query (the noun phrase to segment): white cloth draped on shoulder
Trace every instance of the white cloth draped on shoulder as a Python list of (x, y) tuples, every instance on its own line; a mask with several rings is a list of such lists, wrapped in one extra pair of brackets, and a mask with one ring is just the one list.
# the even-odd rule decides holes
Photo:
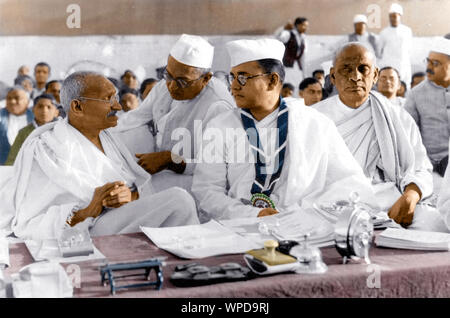
[[(415, 183), (422, 192), (423, 199), (428, 198), (432, 193), (432, 167), (426, 155), (426, 151), (422, 143), (420, 133), (411, 116), (404, 110), (393, 105), (379, 93), (371, 92), (368, 101), (357, 109), (353, 109), (343, 104), (338, 95), (329, 98), (313, 106), (316, 109), (328, 116), (334, 121), (350, 150), (368, 177), (372, 178), (374, 183), (387, 182), (393, 182), (401, 193), (408, 184)], [(378, 180), (379, 176), (374, 175), (374, 171), (367, 168), (375, 165), (383, 171), (384, 180)]]
[[(280, 177), (270, 196), (280, 213), (312, 207), (314, 203), (330, 203), (340, 200), (347, 200), (352, 191), (358, 191), (363, 200), (377, 206), (376, 202), (371, 200), (374, 196), (370, 182), (364, 175), (361, 168), (350, 153), (332, 121), (309, 107), (303, 107), (295, 100), (286, 101), (289, 111), (287, 145), (283, 168)], [(251, 188), (255, 178), (255, 159), (240, 117), (240, 110), (236, 109), (219, 115), (210, 122), (204, 136), (203, 157), (199, 159), (194, 175), (192, 191), (199, 203), (199, 209), (210, 217), (217, 219), (226, 219), (257, 216), (261, 209), (248, 204), (251, 194)], [(276, 115), (272, 121), (271, 114), (255, 125), (261, 136), (264, 129), (276, 129)], [(267, 146), (263, 149), (277, 149), (277, 147)], [(269, 142), (274, 143), (276, 138), (269, 138)], [(207, 161), (212, 155), (214, 160)]]
[(5, 183), (0, 191), (0, 195), (7, 200), (1, 218), (3, 227), (11, 226), (11, 230), (19, 237), (35, 239), (52, 238), (57, 237), (64, 227), (68, 216), (74, 208), (79, 209), (87, 207), (93, 196), (95, 189), (109, 182), (124, 181), (129, 188), (137, 189), (141, 198), (150, 196), (153, 192), (150, 180), (151, 176), (138, 166), (124, 145), (117, 141), (106, 129), (100, 133), (100, 139), (103, 147), (104, 153), (65, 120), (44, 125), (35, 130), (26, 140), (19, 153), (14, 166), (14, 175)]
[[(426, 154), (419, 131), (413, 119), (405, 110), (390, 103), (385, 97), (378, 93), (371, 92), (366, 103), (355, 110), (343, 104), (338, 95), (318, 103), (313, 107), (331, 118), (336, 124), (348, 147), (366, 174), (372, 181), (378, 202), (383, 210), (389, 210), (402, 194), (406, 186), (412, 183), (416, 184), (422, 192), (421, 204), (417, 205), (413, 224), (410, 228), (418, 226), (422, 229), (442, 229), (438, 216), (428, 205), (432, 204), (427, 200), (431, 197), (433, 189), (432, 166)], [(426, 218), (429, 222), (423, 220), (422, 217)]]

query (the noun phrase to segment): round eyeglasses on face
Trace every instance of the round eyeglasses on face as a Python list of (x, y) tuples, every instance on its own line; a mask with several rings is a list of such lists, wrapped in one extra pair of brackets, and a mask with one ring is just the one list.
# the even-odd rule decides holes
[(111, 107), (115, 104), (115, 102), (119, 103), (119, 98), (117, 94), (116, 95), (112, 95), (110, 99), (108, 100), (101, 99), (91, 98), (80, 96), (78, 97), (79, 99), (90, 100), (106, 102), (109, 102)]
[(238, 82), (242, 87), (243, 85), (244, 87), (248, 80), (253, 78), (270, 74), (272, 73), (268, 72), (267, 73), (263, 73), (254, 75), (247, 76), (242, 74), (238, 74), (236, 78), (235, 75), (231, 73), (226, 76), (226, 78), (230, 86), (231, 86), (234, 80), (237, 79)]
[(179, 78), (174, 78), (168, 73), (166, 67), (163, 72), (163, 77), (166, 81), (167, 82), (175, 81), (178, 87), (183, 89), (188, 87), (192, 85), (195, 81), (197, 81), (203, 77), (204, 75), (205, 74), (200, 75), (197, 79), (191, 80), (187, 80)]

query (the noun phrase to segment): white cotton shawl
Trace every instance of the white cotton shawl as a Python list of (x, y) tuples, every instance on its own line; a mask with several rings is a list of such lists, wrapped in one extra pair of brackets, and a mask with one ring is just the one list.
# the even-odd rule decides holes
[[(432, 177), (431, 175), (432, 167), (427, 157), (418, 128), (411, 116), (402, 108), (392, 105), (385, 97), (380, 94), (372, 91), (369, 96), (372, 120), (380, 152), (385, 181), (394, 183), (396, 188), (402, 193), (407, 185), (414, 182), (422, 191), (422, 200), (428, 197), (432, 194)], [(339, 96), (336, 95), (315, 105), (314, 108), (327, 115), (335, 121), (340, 133), (344, 135), (344, 139), (351, 150), (354, 151), (354, 145), (349, 145), (350, 140), (345, 136), (346, 126), (351, 124), (350, 121), (355, 120), (356, 117), (350, 117), (346, 120), (337, 120), (336, 105), (339, 101)], [(356, 154), (358, 161), (361, 166), (365, 166), (367, 163), (359, 161), (362, 157)]]
[[(99, 134), (105, 154), (97, 148), (65, 119), (39, 127), (27, 138), (18, 155), (14, 167), (14, 175), (0, 188), (0, 196), (5, 204), (0, 217), (0, 226), (6, 230), (11, 226), (12, 230), (16, 227), (39, 214), (44, 214), (51, 210), (61, 212), (58, 223), (70, 213), (69, 207), (75, 204), (81, 207), (87, 206), (91, 201), (95, 188), (110, 182), (122, 180), (126, 182), (127, 186), (136, 186), (140, 194), (153, 192), (150, 181), (150, 175), (137, 165), (124, 145), (120, 143), (106, 129)], [(29, 193), (28, 186), (31, 181), (30, 177), (36, 168), (35, 164), (39, 166), (45, 176), (56, 186), (52, 187), (74, 201), (60, 209), (51, 207), (46, 210), (29, 212), (23, 206), (28, 207), (31, 199), (38, 201), (40, 197), (45, 197), (44, 193)], [(37, 206), (44, 205), (39, 202), (35, 202)], [(46, 202), (45, 204), (51, 205), (51, 202)]]

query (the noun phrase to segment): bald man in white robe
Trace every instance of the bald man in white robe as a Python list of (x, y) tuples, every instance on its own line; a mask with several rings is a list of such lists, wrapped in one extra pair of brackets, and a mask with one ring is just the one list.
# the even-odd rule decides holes
[(62, 102), (68, 114), (68, 118), (39, 127), (27, 139), (21, 149), (15, 162), (13, 176), (0, 187), (0, 196), (2, 200), (2, 212), (0, 216), (0, 226), (20, 238), (37, 240), (58, 238), (64, 229), (77, 226), (89, 227), (91, 235), (107, 235), (140, 231), (140, 226), (149, 226), (154, 227), (199, 224), (194, 200), (186, 191), (179, 188), (173, 188), (154, 194), (151, 183), (151, 176), (138, 166), (124, 145), (115, 139), (113, 135), (105, 129), (114, 126), (117, 122), (116, 112), (121, 108), (116, 99), (114, 86), (103, 76), (90, 72), (78, 72), (69, 76), (63, 83), (61, 92)]
[(372, 52), (361, 43), (350, 43), (340, 48), (337, 52), (334, 64), (330, 71), (331, 80), (338, 90), (338, 94), (314, 105), (314, 108), (326, 115), (333, 120), (351, 152), (354, 156), (366, 175), (371, 179), (382, 209), (388, 211), (389, 216), (402, 226), (414, 229), (437, 231), (445, 231), (442, 219), (428, 200), (431, 196), (433, 190), (432, 177), (432, 167), (427, 157), (418, 128), (411, 116), (402, 108), (394, 106), (382, 94), (370, 91), (378, 77), (378, 70), (375, 66), (375, 58)]

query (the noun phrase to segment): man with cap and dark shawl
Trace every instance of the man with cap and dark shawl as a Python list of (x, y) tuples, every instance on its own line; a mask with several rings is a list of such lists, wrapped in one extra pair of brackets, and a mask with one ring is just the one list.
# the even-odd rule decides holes
[(330, 203), (340, 200), (346, 200), (356, 187), (362, 200), (367, 201), (373, 196), (372, 188), (369, 182), (347, 148), (331, 120), (309, 107), (303, 107), (295, 98), (287, 101), (280, 96), (284, 78), (283, 54), (285, 49), (284, 44), (275, 39), (230, 41), (226, 46), (231, 58), (231, 70), (229, 76), (232, 94), (239, 108), (222, 113), (209, 122), (204, 134), (201, 157), (199, 157), (194, 176), (192, 190), (199, 203), (202, 218), (228, 219), (235, 218), (255, 218), (274, 214), (301, 211), (306, 219), (317, 217), (312, 208), (313, 204)]
[(330, 72), (331, 78), (338, 91), (338, 95), (329, 98), (312, 106), (333, 120), (351, 152), (354, 156), (366, 175), (372, 182), (376, 193), (375, 197), (383, 211), (388, 211), (388, 215), (396, 222), (401, 225), (412, 229), (431, 230), (439, 231), (444, 230), (442, 219), (436, 211), (427, 200), (431, 197), (433, 190), (431, 171), (432, 167), (429, 161), (417, 126), (409, 114), (402, 108), (394, 105), (380, 93), (371, 91), (377, 80), (379, 72), (376, 66), (376, 59), (371, 49), (358, 42), (352, 42), (343, 46), (338, 50)]
[(153, 138), (154, 148), (154, 152), (136, 155), (139, 159), (138, 163), (148, 172), (153, 175), (152, 180), (157, 191), (174, 185), (178, 185), (190, 190), (192, 175), (203, 129), (212, 117), (235, 106), (232, 98), (225, 84), (218, 79), (212, 77), (210, 70), (213, 61), (214, 49), (205, 39), (199, 36), (183, 34), (177, 41), (171, 49), (164, 72), (164, 79), (157, 84), (138, 108), (121, 116), (118, 126), (112, 131), (125, 131), (145, 125), (149, 125)]

